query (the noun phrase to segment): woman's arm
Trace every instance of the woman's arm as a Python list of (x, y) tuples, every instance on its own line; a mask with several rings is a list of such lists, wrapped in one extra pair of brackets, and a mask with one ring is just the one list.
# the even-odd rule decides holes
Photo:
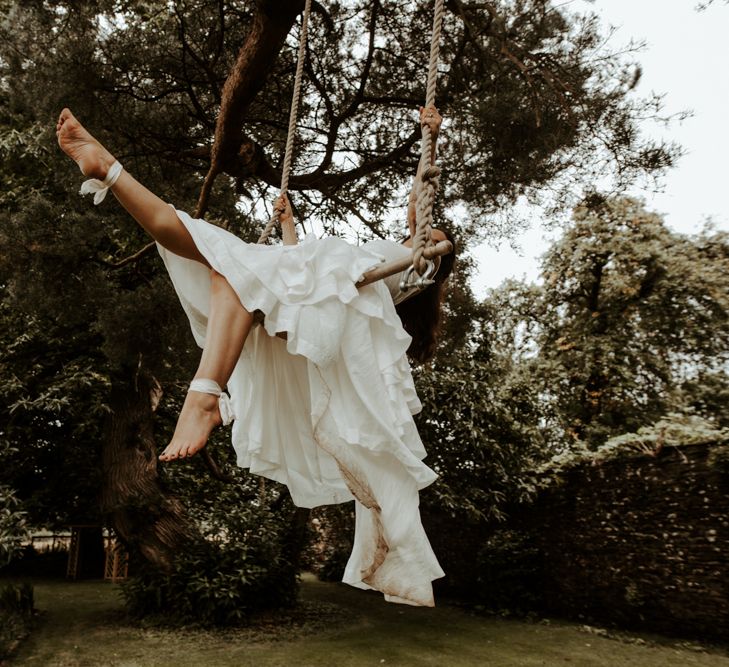
[(279, 222), (281, 226), (283, 243), (285, 245), (296, 245), (298, 242), (292, 210), (288, 198), (285, 194), (281, 194), (273, 206), (280, 209)]
[(430, 128), (432, 138), (431, 153), (429, 161), (421, 157), (411, 191), (409, 197), (407, 218), (410, 237), (414, 237), (416, 225), (416, 204), (421, 186), (420, 176), (426, 168), (435, 162), (437, 141), (442, 121), (442, 118), (438, 111), (435, 107), (420, 107), (420, 118), (421, 126), (426, 126)]

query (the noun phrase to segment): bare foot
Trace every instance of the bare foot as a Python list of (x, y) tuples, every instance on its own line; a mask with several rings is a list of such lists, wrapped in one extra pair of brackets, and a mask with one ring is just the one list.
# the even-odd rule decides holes
[(171, 441), (158, 458), (162, 461), (169, 461), (192, 456), (205, 446), (211, 431), (222, 422), (218, 405), (218, 396), (195, 391), (190, 391), (187, 395)]
[(84, 175), (101, 180), (105, 178), (115, 159), (80, 123), (67, 108), (64, 108), (59, 117), (56, 129), (56, 133), (61, 149), (76, 162)]

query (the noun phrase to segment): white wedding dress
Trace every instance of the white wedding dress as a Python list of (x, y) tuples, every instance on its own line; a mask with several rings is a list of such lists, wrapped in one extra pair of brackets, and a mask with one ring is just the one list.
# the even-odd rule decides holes
[[(295, 505), (308, 507), (356, 500), (354, 545), (342, 581), (357, 587), (382, 591), (388, 601), (433, 607), (432, 580), (444, 576), (421, 525), (418, 492), (438, 477), (422, 460), (426, 454), (411, 416), (421, 409), (406, 356), (410, 338), (403, 328), (392, 301), (397, 291), (397, 277), (358, 289), (354, 286), (363, 273), (381, 263), (410, 253), (410, 249), (388, 241), (377, 241), (357, 248), (336, 237), (318, 239), (311, 234), (297, 246), (247, 244), (227, 231), (179, 211), (178, 216), (213, 269), (226, 277), (248, 311), (262, 310), (265, 315), (264, 325), (252, 328), (228, 385), (235, 416), (232, 435), (239, 466), (287, 485)], [(204, 347), (210, 291), (210, 271), (202, 264), (178, 256), (157, 245), (190, 323), (197, 345)], [(287, 341), (273, 335), (286, 331)]]

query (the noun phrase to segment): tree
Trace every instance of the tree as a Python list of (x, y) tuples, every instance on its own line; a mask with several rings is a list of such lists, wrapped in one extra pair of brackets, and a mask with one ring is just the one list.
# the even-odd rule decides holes
[[(163, 390), (158, 412), (166, 412), (181, 390), (176, 381), (191, 374), (193, 350), (173, 294), (140, 234), (113, 203), (106, 202), (101, 216), (70, 193), (78, 186), (78, 176), (54, 147), (53, 120), (62, 106), (70, 106), (131, 171), (156, 192), (183, 207), (193, 207), (247, 239), (253, 239), (259, 215), (278, 180), (292, 82), (293, 40), (289, 35), (303, 4), (300, 0), (243, 2), (57, 1), (3, 3), (0, 33), (0, 124), (2, 132), (0, 172), (8, 186), (0, 196), (3, 212), (0, 261), (6, 342), (11, 353), (1, 366), (9, 440), (21, 446), (7, 477), (53, 470), (53, 460), (67, 463), (53, 481), (59, 489), (79, 463), (81, 486), (67, 485), (61, 495), (69, 514), (88, 504), (94, 479), (117, 485), (105, 504), (126, 542), (157, 563), (169, 565), (185, 539), (199, 540), (200, 532), (159, 480), (150, 420)], [(623, 55), (606, 52), (596, 17), (575, 15), (544, 0), (476, 4), (448, 1), (438, 102), (448, 119), (440, 152), (444, 172), (438, 210), (444, 225), (457, 226), (464, 248), (472, 237), (486, 233), (481, 222), (521, 196), (551, 187), (558, 203), (581, 186), (558, 179), (568, 172), (592, 181), (594, 168), (620, 182), (670, 166), (677, 149), (641, 140), (635, 120), (657, 110), (657, 100), (636, 100), (630, 92), (638, 71)], [(351, 1), (314, 4), (295, 171), (290, 184), (301, 226), (360, 235), (384, 235), (403, 228), (405, 190), (418, 160), (414, 109), (422, 102), (430, 9), (421, 3)], [(466, 326), (472, 301), (464, 289), (450, 307)], [(38, 496), (35, 521), (48, 521), (53, 514), (50, 503)], [(37, 494), (26, 479), (24, 498)], [(85, 471), (102, 468), (97, 478)]]
[(490, 297), (491, 312), (497, 313), (493, 340), (502, 354), (531, 370), (545, 401), (552, 405), (554, 419), (564, 435), (597, 446), (607, 438), (651, 424), (671, 410), (692, 403), (706, 414), (721, 404), (721, 391), (709, 400), (706, 393), (708, 378), (713, 378), (714, 390), (726, 384), (726, 364), (729, 357), (729, 290), (727, 286), (729, 234), (706, 231), (694, 237), (671, 232), (659, 216), (646, 210), (641, 202), (627, 198), (605, 199), (594, 197), (575, 210), (571, 225), (543, 257), (541, 288), (507, 284)]
[(685, 410), (692, 411), (708, 420), (713, 421), (718, 428), (729, 428), (729, 371), (725, 368), (707, 369), (701, 369), (694, 375), (684, 380), (676, 393), (676, 403)]

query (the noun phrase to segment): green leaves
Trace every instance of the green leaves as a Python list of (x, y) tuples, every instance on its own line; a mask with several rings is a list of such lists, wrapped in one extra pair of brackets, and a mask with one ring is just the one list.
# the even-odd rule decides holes
[[(723, 366), (729, 358), (729, 242), (726, 234), (707, 231), (692, 237), (670, 231), (658, 215), (645, 210), (639, 200), (596, 198), (577, 208), (564, 236), (548, 250), (542, 264), (543, 285), (527, 286), (511, 282), (494, 291), (486, 301), (488, 343), (503, 362), (531, 368), (543, 400), (552, 405), (553, 421), (559, 428), (556, 445), (560, 446), (574, 438), (586, 441), (594, 448), (612, 436), (650, 424), (676, 408), (694, 406), (718, 420), (724, 411), (717, 402), (727, 382)], [(712, 398), (700, 389), (711, 376), (716, 388)]]
[[(22, 550), (23, 542), (29, 538), (29, 528), (26, 523), (26, 512), (21, 509), (21, 504), (11, 489), (4, 485), (0, 485), (0, 568), (4, 567)], [(7, 454), (8, 447), (4, 444), (0, 449), (5, 451), (0, 452), (3, 456)]]
[(476, 521), (502, 518), (507, 504), (528, 499), (531, 493), (529, 483), (521, 479), (538, 459), (542, 436), (538, 427), (540, 419), (538, 399), (528, 381), (516, 375), (505, 376), (498, 367), (476, 359), (465, 351), (442, 367), (424, 369), (416, 375), (416, 387), (425, 407), (417, 419), (418, 428), (428, 451), (427, 463), (441, 476), (423, 496), (424, 506)]
[[(192, 623), (213, 626), (242, 624), (252, 614), (261, 609), (291, 605), (295, 600), (298, 581), (298, 552), (289, 548), (294, 511), (293, 505), (279, 494), (289, 494), (282, 486), (268, 481), (265, 495), (261, 491), (260, 481), (241, 470), (230, 467), (235, 480), (231, 485), (215, 481), (200, 467), (191, 462), (168, 468), (167, 485), (186, 502), (190, 514), (201, 532), (201, 539), (187, 546), (173, 565), (173, 571), (166, 574), (140, 563), (133, 577), (123, 585), (123, 592), (129, 611), (138, 616), (150, 617), (164, 624)], [(234, 465), (234, 454), (227, 457), (229, 465)]]

